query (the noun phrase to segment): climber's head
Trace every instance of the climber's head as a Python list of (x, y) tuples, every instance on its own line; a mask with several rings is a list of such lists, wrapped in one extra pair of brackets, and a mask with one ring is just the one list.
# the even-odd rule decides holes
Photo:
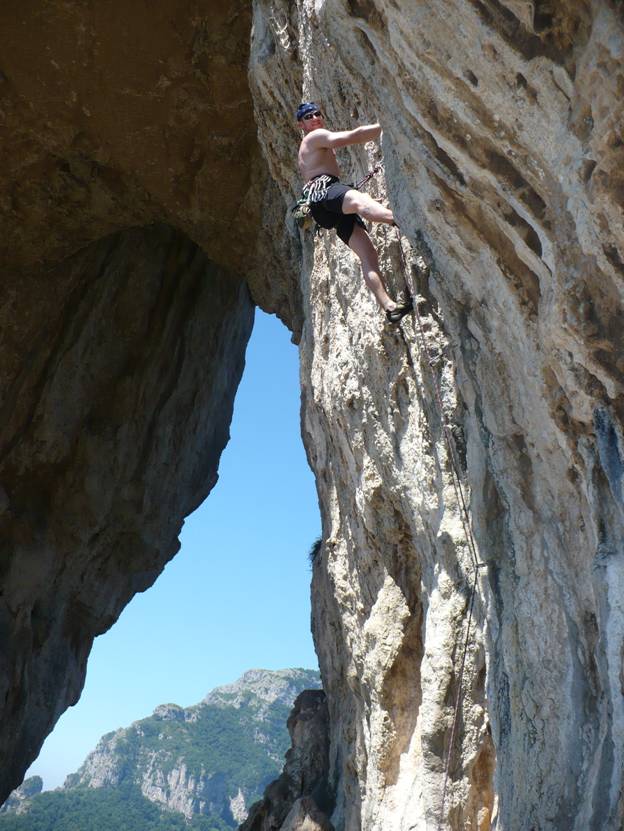
[(307, 133), (324, 126), (324, 121), (322, 112), (315, 102), (305, 102), (300, 104), (297, 110), (296, 115), (298, 126)]

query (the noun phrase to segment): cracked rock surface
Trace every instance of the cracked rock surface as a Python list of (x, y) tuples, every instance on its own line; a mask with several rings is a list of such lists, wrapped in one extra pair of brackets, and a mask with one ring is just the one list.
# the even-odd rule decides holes
[[(313, 571), (314, 632), (331, 715), (330, 777), (338, 797), (332, 820), (337, 829), (506, 829), (621, 829), (623, 820), (624, 651), (622, 513), (623, 433), (622, 291), (624, 272), (622, 93), (624, 86), (624, 21), (620, 4), (603, 0), (560, 3), (457, 0), (442, 4), (371, 0), (256, 0), (251, 66), (261, 145), (287, 204), (300, 189), (294, 161), (298, 141), (291, 115), (300, 99), (320, 102), (330, 129), (381, 121), (386, 178), (371, 185), (372, 196), (387, 197), (409, 242), (407, 284), (419, 294), (427, 356), (414, 321), (389, 331), (362, 282), (354, 257), (332, 235), (303, 233), (304, 328), (301, 344), (304, 440), (316, 475), (323, 520), (323, 545)], [(474, 572), (429, 366), (441, 389), (442, 409), (457, 446), (457, 464), (484, 570), (480, 568), (456, 735), (449, 761), (449, 745)], [(381, 228), (373, 233), (392, 295), (406, 289), (395, 235)], [(339, 151), (347, 182), (357, 180), (378, 157), (374, 145)], [(430, 271), (411, 267), (423, 256)]]

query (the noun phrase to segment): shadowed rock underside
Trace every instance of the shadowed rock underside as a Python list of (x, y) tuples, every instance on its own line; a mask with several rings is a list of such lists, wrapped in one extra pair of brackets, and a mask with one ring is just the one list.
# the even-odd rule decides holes
[[(0, 535), (0, 801), (16, 786), (61, 712), (79, 697), (92, 638), (108, 629), (133, 594), (149, 587), (179, 546), (177, 538), (184, 517), (203, 500), (216, 480), (218, 458), (227, 440), (233, 400), (252, 323), (253, 307), (242, 273), (254, 282), (249, 255), (259, 244), (267, 271), (273, 248), (263, 239), (260, 212), (267, 176), (258, 154), (247, 77), (250, 12), (245, 1), (225, 4), (170, 0), (149, 11), (134, 4), (67, 4), (60, 0), (42, 5), (5, 3), (0, 11), (0, 140), (3, 152), (0, 186), (1, 252), (3, 300), (0, 316)], [(284, 304), (283, 293), (266, 306), (296, 319)]]

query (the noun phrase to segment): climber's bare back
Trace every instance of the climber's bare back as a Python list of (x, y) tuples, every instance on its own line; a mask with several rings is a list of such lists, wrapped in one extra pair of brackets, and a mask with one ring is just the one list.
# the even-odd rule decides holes
[(324, 140), (329, 131), (320, 129), (311, 132), (304, 136), (299, 149), (298, 158), (299, 169), (304, 183), (321, 174), (328, 174), (340, 178), (341, 174), (335, 155), (334, 150), (321, 144)]

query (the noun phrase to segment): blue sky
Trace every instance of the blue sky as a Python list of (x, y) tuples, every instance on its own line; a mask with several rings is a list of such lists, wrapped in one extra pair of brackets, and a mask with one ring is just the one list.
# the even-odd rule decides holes
[(67, 773), (75, 771), (103, 734), (150, 714), (157, 705), (171, 702), (186, 706), (199, 702), (212, 687), (233, 681), (249, 668), (318, 667), (310, 633), (309, 566), (307, 553), (320, 532), (317, 496), (300, 437), (298, 354), (285, 327), (274, 317), (257, 311), (243, 378), (237, 394), (230, 441), (221, 458), (218, 483), (204, 504), (187, 519), (181, 536), (182, 548), (150, 590), (134, 598), (113, 628), (95, 641), (89, 662), (86, 684), (80, 702), (63, 715), (27, 775), (41, 775), (46, 789), (61, 786)]

